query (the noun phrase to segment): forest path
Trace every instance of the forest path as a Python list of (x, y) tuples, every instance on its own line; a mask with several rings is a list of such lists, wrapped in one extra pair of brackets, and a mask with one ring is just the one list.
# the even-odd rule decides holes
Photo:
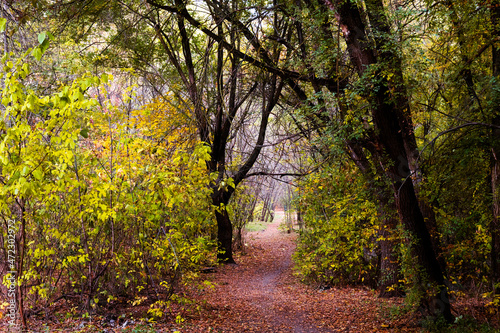
[(210, 278), (217, 285), (203, 295), (207, 302), (199, 317), (188, 320), (180, 331), (185, 332), (305, 332), (309, 333), (324, 332), (357, 332), (394, 331), (379, 319), (379, 301), (373, 291), (349, 288), (321, 291), (312, 287), (302, 284), (292, 272), (293, 265), (291, 256), (295, 248), (296, 234), (280, 231), (279, 227), (284, 218), (284, 212), (277, 211), (273, 222), (264, 231), (250, 232), (246, 234), (247, 254), (236, 258), (238, 265), (227, 265), (219, 268)]
[(247, 233), (246, 240), (249, 244), (247, 251), (252, 258), (252, 263), (246, 267), (235, 267), (231, 269), (242, 274), (229, 274), (225, 287), (229, 302), (228, 307), (234, 307), (240, 304), (245, 304), (247, 309), (242, 309), (239, 325), (242, 330), (265, 332), (309, 332), (313, 333), (324, 331), (318, 329), (318, 323), (311, 322), (302, 308), (301, 300), (294, 297), (290, 282), (292, 263), (291, 257), (295, 247), (296, 234), (290, 234), (280, 231), (279, 227), (284, 221), (284, 211), (276, 211), (274, 221), (263, 231)]

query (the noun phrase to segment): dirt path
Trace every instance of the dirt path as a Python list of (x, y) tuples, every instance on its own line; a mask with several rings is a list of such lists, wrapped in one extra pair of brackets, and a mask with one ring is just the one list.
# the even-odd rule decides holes
[[(317, 325), (309, 320), (298, 299), (294, 299), (291, 282), (295, 280), (291, 273), (292, 263), (291, 256), (295, 247), (294, 242), (296, 235), (283, 232), (278, 229), (284, 218), (284, 213), (277, 211), (274, 222), (268, 225), (267, 230), (247, 233), (246, 237), (247, 247), (247, 255), (238, 259), (239, 265), (225, 267), (220, 271), (218, 279), (218, 295), (216, 309), (221, 307), (226, 309), (228, 317), (232, 317), (232, 321), (229, 326), (222, 324), (227, 321), (220, 317), (214, 323), (215, 331), (254, 332), (328, 332), (318, 329)], [(219, 290), (222, 286), (224, 290)]]
[(291, 256), (295, 247), (296, 234), (288, 234), (277, 229), (283, 220), (283, 212), (276, 212), (275, 221), (264, 231), (247, 233), (247, 254), (237, 258), (238, 265), (230, 265), (219, 268), (212, 278), (217, 285), (204, 296), (208, 301), (199, 317), (188, 320), (180, 332), (305, 332), (309, 333), (324, 332), (359, 332), (394, 331), (380, 319), (380, 302), (370, 290), (349, 288), (321, 291), (301, 283), (293, 273)]
[(278, 229), (283, 220), (284, 212), (277, 212), (274, 222), (268, 226), (266, 230), (247, 234), (247, 240), (250, 244), (248, 251), (255, 260), (253, 265), (246, 267), (236, 267), (232, 269), (243, 272), (227, 283), (227, 291), (234, 297), (230, 297), (234, 305), (240, 303), (249, 305), (241, 316), (241, 328), (251, 331), (290, 332), (320, 332), (316, 326), (308, 320), (306, 315), (298, 302), (289, 291), (291, 286), (288, 282), (294, 279), (291, 275), (292, 262), (291, 258), (294, 248), (295, 235), (282, 232)]

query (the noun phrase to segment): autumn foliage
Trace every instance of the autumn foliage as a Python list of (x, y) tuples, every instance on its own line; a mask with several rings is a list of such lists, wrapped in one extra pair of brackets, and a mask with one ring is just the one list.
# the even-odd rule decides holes
[[(16, 248), (21, 260), (13, 262), (12, 271), (17, 271), (19, 284), (18, 301), (28, 303), (32, 314), (66, 300), (76, 306), (74, 310), (87, 314), (102, 306), (106, 307), (122, 301), (150, 305), (151, 317), (161, 317), (166, 311), (179, 283), (188, 283), (196, 277), (202, 265), (210, 265), (215, 256), (213, 239), (214, 227), (208, 187), (211, 178), (205, 169), (210, 150), (206, 145), (185, 139), (187, 128), (176, 117), (180, 115), (166, 102), (154, 102), (132, 112), (126, 107), (128, 95), (123, 104), (115, 105), (104, 96), (110, 83), (106, 74), (99, 77), (85, 76), (68, 85), (62, 85), (50, 95), (39, 95), (30, 87), (36, 83), (30, 76), (29, 68), (23, 57), (17, 60), (7, 56), (4, 60), (2, 103), (5, 108), (1, 124), (1, 215), (4, 222), (15, 220), (17, 229)], [(170, 131), (169, 135), (156, 136), (160, 128)], [(6, 229), (2, 229), (2, 239), (7, 240)], [(5, 280), (10, 274), (3, 274)]]

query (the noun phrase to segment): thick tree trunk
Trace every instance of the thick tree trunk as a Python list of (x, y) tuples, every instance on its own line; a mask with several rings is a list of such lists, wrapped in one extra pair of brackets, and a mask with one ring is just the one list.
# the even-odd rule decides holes
[[(491, 242), (491, 250), (490, 254), (491, 260), (491, 278), (492, 288), (495, 293), (500, 293), (500, 203), (500, 129), (495, 127), (492, 131), (492, 136), (491, 140), (492, 144), (491, 171), (492, 210), (492, 220), (490, 224)], [(500, 0), (493, 0), (491, 8), (491, 19), (493, 27), (493, 36), (500, 36)], [(500, 47), (494, 43), (492, 53), (492, 61), (493, 65), (492, 73), (496, 80), (500, 80)], [(492, 124), (500, 127), (500, 96), (495, 96), (495, 107)]]
[[(376, 131), (376, 141), (379, 160), (383, 163), (386, 174), (392, 185), (396, 205), (400, 219), (413, 238), (411, 245), (413, 254), (422, 273), (418, 280), (422, 290), (430, 293), (429, 298), (422, 299), (422, 305), (433, 315), (441, 314), (449, 322), (453, 321), (443, 273), (436, 256), (429, 231), (426, 226), (413, 185), (409, 168), (410, 162), (407, 149), (412, 143), (409, 139), (413, 134), (408, 122), (410, 118), (407, 100), (402, 106), (400, 99), (406, 97), (400, 95), (400, 89), (396, 89), (396, 96), (394, 96), (386, 77), (382, 75), (378, 69), (369, 74), (376, 77), (369, 84), (376, 84), (376, 89), (372, 88), (372, 92), (367, 98), (371, 103), (372, 116)], [(325, 0), (325, 4), (334, 10), (344, 36), (351, 61), (356, 67), (361, 78), (372, 65), (377, 65), (383, 67), (388, 64), (393, 67), (399, 65), (400, 61), (394, 57), (378, 61), (376, 53), (367, 37), (365, 25), (355, 2), (339, 0), (333, 1)], [(372, 21), (372, 28), (376, 34), (382, 32), (376, 30), (384, 25), (383, 6), (381, 0), (368, 0), (366, 8), (380, 10)], [(381, 38), (389, 38), (388, 34), (380, 34)], [(401, 72), (401, 68), (396, 68), (395, 72)], [(429, 290), (429, 283), (435, 290)], [(403, 80), (396, 85), (404, 85)]]
[(396, 228), (398, 222), (396, 218), (392, 217), (390, 213), (386, 211), (382, 212), (386, 218), (384, 218), (379, 232), (380, 242), (379, 240), (380, 248), (380, 275), (378, 283), (379, 297), (388, 298), (402, 296), (402, 292), (399, 288), (400, 283), (399, 282), (401, 276), (400, 269), (400, 264), (398, 260), (397, 254), (394, 250), (396, 246), (396, 241), (394, 240)]
[(217, 230), (218, 246), (217, 260), (223, 263), (235, 263), (233, 256), (233, 251), (232, 246), (233, 242), (233, 227), (226, 208), (232, 193), (230, 190), (223, 192), (215, 190), (212, 196), (212, 202), (216, 208), (215, 213), (218, 231)]
[[(399, 160), (399, 169), (404, 172), (409, 171), (410, 175), (424, 220), (431, 233), (431, 239), (438, 258), (440, 258), (441, 246), (437, 230), (437, 224), (434, 211), (426, 199), (419, 195), (419, 189), (423, 176), (419, 161), (419, 153), (414, 131), (413, 121), (411, 116), (409, 102), (402, 69), (402, 62), (387, 36), (391, 35), (391, 29), (385, 16), (383, 4), (381, 0), (367, 0), (366, 2), (370, 22), (377, 32), (374, 36), (378, 58), (383, 59), (385, 67), (393, 73), (393, 80), (387, 83), (392, 93), (388, 94), (388, 98), (392, 99), (395, 106), (397, 105), (399, 125), (402, 129), (403, 140), (407, 156), (407, 161)], [(444, 260), (439, 260), (443, 272), (446, 270), (446, 264)]]
[(402, 169), (400, 163), (409, 165), (403, 138), (403, 131), (398, 121), (398, 111), (393, 102), (386, 99), (389, 92), (387, 85), (380, 85), (375, 98), (376, 105), (372, 110), (373, 119), (378, 133), (378, 140), (382, 149), (380, 153), (386, 165), (387, 175), (391, 180), (396, 204), (401, 221), (413, 238), (412, 243), (412, 250), (420, 267), (424, 274), (420, 278), (421, 287), (426, 291), (428, 282), (435, 284), (439, 291), (430, 296), (430, 302), (424, 302), (423, 304), (431, 314), (441, 313), (448, 322), (453, 321), (443, 273), (434, 250), (431, 237), (420, 209), (413, 184), (410, 178), (410, 171)]
[(218, 229), (218, 233), (219, 251), (217, 255), (218, 260), (225, 263), (235, 263), (232, 252), (232, 227), (230, 219), (226, 209), (222, 209), (216, 212), (216, 217)]

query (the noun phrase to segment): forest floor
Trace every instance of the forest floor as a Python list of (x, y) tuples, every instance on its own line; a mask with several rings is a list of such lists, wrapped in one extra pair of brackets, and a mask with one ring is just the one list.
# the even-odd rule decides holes
[[(31, 332), (100, 332), (105, 333), (118, 332), (141, 333), (166, 332), (271, 332), (275, 333), (286, 332), (322, 333), (333, 332), (418, 332), (423, 331), (419, 324), (421, 318), (416, 314), (408, 313), (403, 315), (400, 309), (404, 299), (379, 299), (375, 290), (350, 287), (325, 289), (301, 283), (298, 277), (293, 274), (293, 265), (291, 257), (295, 247), (296, 234), (280, 231), (284, 213), (278, 211), (273, 222), (264, 230), (245, 233), (246, 253), (236, 255), (237, 265), (226, 265), (217, 267), (214, 273), (204, 274), (204, 278), (211, 282), (212, 287), (191, 290), (188, 295), (195, 303), (179, 307), (167, 319), (154, 324), (143, 324), (138, 320), (132, 318), (131, 313), (120, 317), (116, 314), (112, 316), (101, 316), (90, 321), (69, 319), (56, 325), (37, 320), (30, 320), (30, 326), (34, 328)], [(498, 327), (498, 314), (492, 315), (485, 314), (484, 303), (478, 302), (476, 297), (453, 302), (455, 315), (473, 319), (481, 323), (489, 322)], [(477, 329), (456, 331), (474, 333)], [(141, 318), (136, 308), (134, 317)], [(146, 312), (148, 306), (143, 306), (142, 313)], [(0, 323), (0, 333), (4, 331)], [(122, 309), (125, 313), (131, 309)], [(494, 332), (488, 328), (487, 332)]]
[(250, 232), (246, 234), (246, 254), (237, 258), (238, 265), (228, 265), (218, 268), (212, 279), (216, 286), (205, 295), (207, 302), (204, 310), (198, 316), (187, 321), (179, 328), (180, 332), (305, 332), (309, 333), (324, 332), (337, 332), (418, 331), (418, 327), (410, 320), (394, 323), (384, 314), (390, 306), (395, 306), (400, 300), (388, 301), (379, 299), (374, 291), (362, 288), (334, 288), (323, 290), (301, 283), (292, 270), (293, 265), (291, 257), (295, 247), (296, 233), (289, 234), (279, 229), (284, 213), (278, 211), (273, 222), (263, 231)]
[[(187, 319), (182, 325), (169, 326), (170, 332), (246, 332), (300, 333), (355, 332), (422, 332), (421, 315), (410, 312), (405, 314), (402, 310), (403, 298), (384, 299), (378, 298), (378, 292), (367, 288), (355, 288), (351, 287), (326, 289), (304, 284), (293, 273), (293, 263), (291, 258), (295, 248), (297, 234), (284, 232), (279, 226), (284, 222), (284, 212), (277, 210), (273, 224), (269, 224), (265, 230), (246, 233), (246, 254), (236, 256), (237, 265), (227, 265), (221, 267), (209, 278), (215, 285), (202, 296), (206, 302), (201, 311)], [(449, 332), (475, 332), (485, 327), (485, 332), (500, 332), (491, 328), (491, 325), (498, 327), (498, 314), (488, 314), (484, 306), (485, 302), (477, 301), (478, 297), (465, 298), (454, 301), (454, 313), (457, 317), (470, 319), (471, 323), (466, 322), (463, 326), (450, 328)]]

